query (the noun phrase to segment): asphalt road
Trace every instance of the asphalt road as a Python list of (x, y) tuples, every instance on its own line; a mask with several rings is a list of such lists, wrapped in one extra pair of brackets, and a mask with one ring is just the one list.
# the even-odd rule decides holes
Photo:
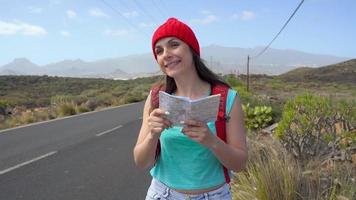
[(0, 132), (0, 200), (15, 200), (19, 199), (34, 200), (117, 200), (123, 199), (134, 200), (144, 199), (151, 178), (147, 170), (137, 169), (134, 164), (132, 152), (141, 123), (143, 102), (92, 113), (48, 122)]

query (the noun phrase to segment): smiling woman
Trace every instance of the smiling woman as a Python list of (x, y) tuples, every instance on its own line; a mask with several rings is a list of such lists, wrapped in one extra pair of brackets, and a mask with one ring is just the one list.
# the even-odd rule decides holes
[[(243, 115), (237, 92), (206, 67), (200, 57), (200, 49), (198, 41), (193, 31), (184, 23), (174, 18), (170, 18), (154, 32), (152, 40), (152, 48), (154, 56), (161, 70), (166, 76), (166, 82), (153, 87), (146, 101), (143, 113), (143, 119), (141, 129), (134, 150), (134, 158), (137, 166), (144, 168), (151, 168), (152, 182), (147, 194), (146, 199), (212, 199), (220, 200), (231, 199), (229, 188), (231, 170), (238, 172), (244, 169), (247, 157), (246, 138)], [(165, 117), (168, 113), (158, 107), (158, 92), (161, 90), (174, 95), (188, 97), (192, 99), (198, 99), (205, 96), (217, 94), (221, 94), (219, 113), (216, 121), (205, 123), (192, 119), (187, 120), (183, 122), (184, 127), (175, 126)]]

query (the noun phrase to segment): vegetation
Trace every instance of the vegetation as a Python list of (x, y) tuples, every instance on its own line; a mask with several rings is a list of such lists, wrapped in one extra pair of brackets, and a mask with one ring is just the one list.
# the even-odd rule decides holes
[[(230, 75), (222, 77), (237, 91), (245, 113), (245, 123), (250, 132), (248, 136), (249, 158), (246, 170), (234, 175), (232, 186), (233, 200), (273, 200), (277, 199), (290, 200), (351, 200), (356, 199), (356, 93), (355, 59), (335, 66), (329, 66), (319, 69), (303, 68), (278, 76), (256, 75), (250, 76), (250, 90), (246, 89), (246, 77)], [(0, 129), (43, 120), (95, 110), (105, 107), (135, 102), (144, 100), (148, 93), (150, 86), (161, 77), (156, 77), (128, 80), (80, 79), (70, 78), (25, 76), (21, 77), (11, 76), (0, 76)], [(261, 131), (273, 123), (278, 123), (278, 127), (269, 134)]]
[(250, 105), (248, 102), (245, 106), (243, 103), (242, 107), (245, 114), (245, 125), (248, 130), (251, 131), (251, 130), (263, 128), (270, 124), (271, 121), (272, 123), (272, 107), (262, 106), (255, 106), (254, 108), (250, 107)]
[(129, 103), (142, 101), (147, 97), (150, 86), (161, 77), (140, 78), (133, 80), (116, 80), (77, 78), (38, 76), (0, 76), (0, 98), (0, 129), (12, 127), (24, 124), (47, 120), (59, 117), (74, 115), (80, 113), (92, 111), (111, 106), (116, 106)]

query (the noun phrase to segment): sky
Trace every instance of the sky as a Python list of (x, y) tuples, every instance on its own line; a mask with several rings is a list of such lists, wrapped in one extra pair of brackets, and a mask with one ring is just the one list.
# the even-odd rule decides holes
[[(301, 1), (295, 0), (133, 0), (0, 0), (0, 67), (16, 58), (27, 58), (36, 64), (41, 65), (57, 62), (67, 59), (81, 59), (85, 61), (92, 61), (109, 58), (114, 58), (137, 54), (151, 53), (151, 40), (154, 30), (170, 17), (175, 17), (188, 24), (194, 31), (199, 41), (201, 47), (212, 45), (247, 48), (265, 47), (279, 31)], [(356, 0), (306, 0), (284, 30), (272, 44), (270, 48), (283, 49), (292, 49), (310, 53), (332, 55), (349, 58), (356, 58)]]

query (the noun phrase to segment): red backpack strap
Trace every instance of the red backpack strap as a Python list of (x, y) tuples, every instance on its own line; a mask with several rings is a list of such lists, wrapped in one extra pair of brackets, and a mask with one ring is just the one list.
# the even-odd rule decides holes
[[(151, 88), (151, 106), (151, 110), (153, 110), (152, 108), (158, 108), (159, 106), (159, 91), (164, 91), (165, 89), (165, 88), (159, 85), (157, 86), (155, 86)], [(157, 160), (160, 154), (161, 150), (160, 139), (157, 144), (155, 158)]]
[(153, 108), (159, 107), (159, 92), (161, 89), (161, 87), (157, 86), (155, 86), (151, 88), (151, 106), (155, 107)]
[[(215, 123), (216, 130), (217, 132), (217, 136), (226, 143), (226, 123), (229, 119), (230, 118), (226, 116), (226, 103), (229, 87), (221, 84), (217, 84), (212, 86), (212, 95), (216, 94), (220, 94), (220, 101), (218, 115), (217, 121)], [(223, 165), (224, 174), (226, 182), (226, 183), (230, 183), (230, 177), (227, 168), (224, 166)]]

